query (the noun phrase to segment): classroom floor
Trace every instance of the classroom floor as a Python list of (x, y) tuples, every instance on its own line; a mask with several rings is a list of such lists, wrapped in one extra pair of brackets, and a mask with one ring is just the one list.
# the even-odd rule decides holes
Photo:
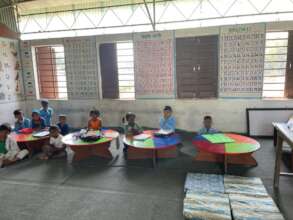
[[(100, 158), (91, 158), (81, 162), (70, 164), (71, 155), (68, 156), (68, 161), (57, 159), (45, 162), (34, 158), (0, 170), (0, 220), (33, 220), (37, 219), (44, 220), (48, 219), (53, 220), (76, 220), (100, 219), (105, 220), (166, 220), (178, 220), (183, 219), (182, 214), (183, 186), (187, 172), (221, 173), (221, 165), (206, 163), (193, 163), (191, 155), (195, 155), (195, 151), (191, 144), (192, 135), (184, 132), (184, 143), (180, 150), (180, 155), (175, 159), (167, 159), (159, 160), (158, 167), (153, 169), (151, 160), (126, 162), (121, 149), (117, 151), (115, 146), (110, 147), (117, 156), (111, 162)], [(272, 194), (274, 158), (273, 140), (259, 140), (263, 148), (254, 155), (260, 165), (254, 168), (244, 168), (240, 166), (229, 167), (229, 173), (246, 176), (257, 176), (262, 178), (268, 191)], [(293, 178), (281, 177), (280, 185), (279, 200), (280, 207), (286, 219), (293, 220), (293, 211), (292, 207), (293, 197)]]

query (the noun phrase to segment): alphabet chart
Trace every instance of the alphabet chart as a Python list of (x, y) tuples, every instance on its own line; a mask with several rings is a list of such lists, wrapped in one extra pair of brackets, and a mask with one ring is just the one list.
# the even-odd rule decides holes
[(257, 24), (255, 25), (242, 25), (222, 27), (220, 37), (220, 65), (219, 88), (219, 96), (222, 97), (262, 97), (263, 77), (265, 42), (265, 24)]
[(65, 38), (64, 41), (65, 59), (68, 90), (68, 96), (70, 99), (91, 98), (97, 98), (98, 94), (98, 75), (97, 60), (96, 41), (95, 37), (85, 37), (81, 38)]
[(134, 41), (134, 62), (135, 78), (135, 82), (136, 98), (170, 98), (174, 97), (174, 73), (173, 75), (174, 66), (173, 59), (174, 55), (173, 44), (173, 40), (172, 36), (164, 36), (160, 33), (152, 33), (148, 34), (137, 34)]
[(23, 73), (24, 81), (25, 95), (27, 99), (33, 99), (35, 96), (35, 90), (36, 92), (34, 81), (34, 74), (32, 58), (32, 51), (30, 41), (21, 41), (21, 55), (22, 61)]
[(12, 101), (13, 100), (18, 100), (22, 97), (21, 76), (21, 65), (20, 65), (18, 41), (16, 40), (4, 38), (0, 38), (0, 102)]

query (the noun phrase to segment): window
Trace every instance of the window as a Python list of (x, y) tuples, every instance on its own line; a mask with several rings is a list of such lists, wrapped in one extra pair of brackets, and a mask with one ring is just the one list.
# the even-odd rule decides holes
[(271, 32), (266, 34), (265, 62), (264, 63), (264, 72), (263, 95), (264, 98), (277, 98), (284, 97), (284, 93), (286, 76), (287, 54), (288, 40), (288, 32)]
[(119, 96), (120, 99), (133, 99), (135, 98), (135, 94), (134, 73), (134, 64), (133, 47), (133, 43), (131, 42), (120, 42), (116, 44), (117, 54), (117, 58), (118, 74)]
[(34, 65), (35, 69), (35, 75), (37, 78), (37, 92), (38, 98), (53, 99), (67, 99), (67, 85), (65, 68), (64, 47), (61, 45), (57, 45), (55, 46), (42, 46), (34, 47), (33, 51), (35, 55)]

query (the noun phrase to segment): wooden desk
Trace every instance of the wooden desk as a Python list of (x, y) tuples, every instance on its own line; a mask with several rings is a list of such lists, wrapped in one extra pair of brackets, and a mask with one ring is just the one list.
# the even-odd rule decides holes
[[(113, 139), (117, 139), (119, 144), (119, 133), (116, 131), (108, 129), (102, 129), (103, 137), (96, 141), (92, 142), (86, 142), (77, 137), (78, 133), (72, 133), (67, 135), (63, 137), (62, 142), (71, 148), (71, 149), (74, 153), (73, 161), (78, 161), (84, 159), (85, 159), (91, 156), (98, 156), (103, 157), (108, 159), (112, 159), (113, 157), (111, 152), (109, 149), (111, 143)], [(117, 147), (118, 149), (118, 144)]]
[(194, 146), (198, 151), (194, 159), (194, 161), (220, 162), (224, 164), (224, 173), (227, 173), (228, 164), (238, 164), (252, 166), (257, 166), (257, 161), (253, 158), (252, 154), (256, 151), (260, 149), (260, 144), (255, 140), (251, 138), (245, 136), (229, 133), (224, 134), (235, 141), (233, 143), (219, 144), (214, 144), (210, 142), (201, 135), (196, 135), (192, 142)]
[(131, 138), (124, 137), (123, 141), (124, 143), (127, 147), (127, 159), (145, 159), (152, 158), (153, 162), (153, 165), (154, 169), (156, 167), (158, 158), (173, 158), (177, 157), (177, 145), (182, 142), (181, 141), (180, 136), (177, 134), (173, 134), (169, 136), (163, 137), (158, 137), (154, 136), (154, 131), (152, 130), (148, 130), (143, 132), (145, 134), (149, 134), (150, 136), (151, 137), (147, 139), (142, 141), (135, 140)]
[(10, 134), (16, 142), (17, 142), (21, 149), (26, 148), (24, 149), (28, 149), (29, 153), (29, 157), (33, 157), (31, 156), (37, 151), (41, 151), (43, 146), (47, 143), (49, 143), (49, 136), (42, 137), (38, 138), (39, 137), (34, 137), (32, 133), (30, 134), (19, 134), (14, 132)]
[(274, 189), (277, 189), (279, 186), (279, 177), (282, 176), (293, 176), (293, 173), (288, 173), (280, 172), (281, 160), (282, 154), (283, 142), (286, 141), (293, 150), (293, 132), (290, 131), (286, 123), (273, 123), (274, 128), (277, 130), (277, 140), (276, 157), (275, 162), (274, 181)]

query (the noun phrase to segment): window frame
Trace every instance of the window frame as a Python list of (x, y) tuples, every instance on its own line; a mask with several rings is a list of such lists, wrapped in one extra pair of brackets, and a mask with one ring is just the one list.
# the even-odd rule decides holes
[[(135, 100), (136, 98), (135, 78), (134, 58), (134, 44), (133, 40), (126, 40), (124, 41), (119, 41), (115, 42), (116, 46), (117, 64), (117, 70), (118, 78), (117, 76), (118, 82), (118, 93), (119, 91), (118, 98), (120, 100)], [(119, 51), (130, 51), (128, 50), (132, 49), (132, 53), (130, 55), (120, 54), (119, 56)], [(128, 57), (132, 58), (130, 60), (132, 61), (119, 61), (119, 57)], [(129, 44), (133, 45), (131, 47), (123, 48), (119, 48), (119, 44)], [(134, 80), (127, 79), (129, 80), (122, 80), (121, 81), (120, 76), (128, 76)], [(128, 88), (132, 90), (134, 91), (127, 92), (121, 92), (121, 88)], [(133, 94), (133, 96), (125, 98), (121, 97), (121, 94)], [(126, 86), (119, 84), (123, 82), (127, 82), (131, 84), (133, 85)], [(119, 67), (119, 63), (127, 64), (131, 65), (126, 67), (125, 66)], [(121, 70), (126, 70), (127, 73), (120, 73)]]
[[(64, 46), (62, 43), (59, 43), (55, 44), (48, 44), (32, 45), (31, 48), (32, 57), (33, 71), (34, 79), (35, 83), (36, 97), (37, 100), (45, 99), (59, 101), (65, 101), (69, 100), (68, 91), (68, 86), (66, 68), (66, 59)], [(65, 77), (65, 81), (63, 81), (61, 82), (66, 84), (66, 86), (65, 87), (63, 86), (59, 88), (65, 88), (66, 89), (66, 92), (60, 92), (67, 95), (63, 98), (51, 98), (43, 97), (41, 96), (40, 85), (40, 81), (38, 65), (37, 60), (36, 48), (40, 47), (63, 47), (63, 53), (64, 57), (62, 58), (55, 58), (55, 60), (59, 59), (63, 59), (64, 61), (65, 62), (61, 65), (64, 65), (64, 69), (60, 70), (64, 72), (65, 73), (61, 75), (57, 73), (56, 72), (56, 76), (60, 76)], [(56, 82), (58, 83), (58, 79)], [(56, 87), (58, 88), (60, 87), (58, 86)], [(56, 67), (57, 69), (57, 64)]]
[[(262, 95), (262, 99), (268, 100), (273, 99), (271, 100), (282, 99), (286, 99), (285, 92), (286, 79), (288, 48), (289, 33), (286, 29), (285, 31), (270, 31), (266, 32), (265, 46), (264, 50), (265, 50), (264, 58), (263, 81)], [(286, 52), (284, 53), (267, 53), (267, 52), (268, 47), (269, 49), (274, 48), (284, 48)], [(286, 46), (283, 45), (279, 46), (268, 45), (268, 42), (272, 42), (274, 41), (286, 41)], [(265, 82), (266, 77), (267, 78), (284, 78), (284, 82)], [(272, 64), (275, 63), (280, 63), (278, 64), (285, 63), (284, 67), (277, 67), (279, 68), (271, 67), (267, 68), (267, 64)], [(287, 38), (283, 36), (281, 37), (271, 37), (273, 36), (268, 37), (269, 34), (273, 34), (278, 32), (281, 36), (282, 35), (287, 32)], [(282, 93), (282, 96), (271, 96), (265, 95), (266, 92), (272, 92), (278, 93), (278, 92)], [(268, 89), (264, 89), (269, 85), (278, 86), (282, 86), (282, 90), (272, 88)], [(274, 74), (267, 74), (265, 73), (269, 71), (278, 71), (276, 72), (282, 71), (282, 73)], [(271, 60), (267, 59), (267, 56), (276, 56), (276, 58)], [(284, 60), (280, 60), (277, 56), (284, 56)]]

